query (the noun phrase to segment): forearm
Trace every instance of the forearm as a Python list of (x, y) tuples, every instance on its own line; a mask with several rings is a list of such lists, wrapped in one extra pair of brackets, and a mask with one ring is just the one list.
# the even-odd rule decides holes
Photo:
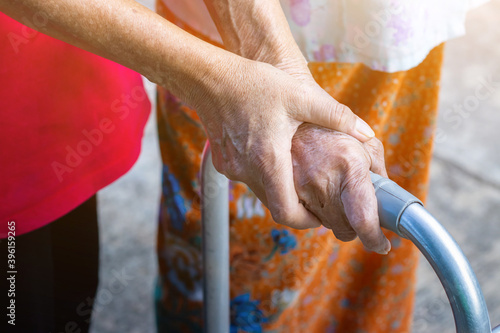
[(188, 102), (195, 87), (206, 85), (216, 85), (219, 78), (217, 71), (224, 70), (222, 65), (235, 60), (236, 56), (201, 41), (173, 25), (145, 7), (132, 0), (0, 0), (0, 11), (25, 24), (24, 17), (32, 17), (35, 13), (39, 17), (43, 17), (44, 26), (37, 26), (33, 22), (31, 27), (39, 31), (124, 65), (144, 75), (154, 82), (164, 86)]
[(204, 0), (227, 49), (246, 58), (269, 63), (281, 68), (307, 66), (306, 62), (293, 38), (286, 19), (278, 0)]

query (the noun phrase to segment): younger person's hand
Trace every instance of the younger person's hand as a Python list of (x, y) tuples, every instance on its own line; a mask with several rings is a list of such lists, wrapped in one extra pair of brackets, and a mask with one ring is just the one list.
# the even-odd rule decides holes
[(291, 151), (292, 139), (298, 128), (304, 122), (313, 123), (341, 131), (365, 141), (370, 139), (360, 128), (360, 119), (346, 107), (337, 102), (320, 88), (307, 84), (268, 64), (244, 59), (234, 56), (235, 62), (222, 64), (221, 74), (203, 89), (193, 90), (186, 100), (196, 109), (208, 135), (213, 155), (213, 163), (217, 170), (231, 179), (246, 183), (256, 195), (269, 209), (275, 222), (299, 229), (303, 229), (320, 226), (319, 222), (299, 201), (294, 183)]

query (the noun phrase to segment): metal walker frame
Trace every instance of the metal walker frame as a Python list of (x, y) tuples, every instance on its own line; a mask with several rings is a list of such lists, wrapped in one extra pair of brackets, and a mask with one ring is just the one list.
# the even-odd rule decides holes
[[(500, 333), (500, 325), (492, 331), (488, 312), (482, 292), (476, 277), (467, 259), (456, 242), (441, 224), (426, 210), (418, 199), (392, 181), (372, 173), (371, 179), (375, 188), (381, 225), (402, 237), (411, 240), (430, 263), (440, 280), (445, 290), (453, 312), (457, 333)], [(203, 154), (201, 179), (202, 183), (203, 264), (204, 282), (204, 325), (206, 333), (229, 333), (230, 327), (229, 262), (229, 203), (228, 179), (217, 172), (213, 164), (209, 145), (207, 141)]]

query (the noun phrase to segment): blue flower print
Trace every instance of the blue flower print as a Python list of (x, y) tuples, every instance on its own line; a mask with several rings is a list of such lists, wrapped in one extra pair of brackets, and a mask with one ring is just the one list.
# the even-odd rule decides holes
[(279, 249), (281, 254), (285, 254), (292, 250), (296, 247), (297, 243), (295, 236), (292, 234), (290, 234), (288, 230), (282, 230), (272, 229), (271, 234), (274, 243), (274, 247), (271, 252), (263, 261), (269, 261)]
[(172, 173), (170, 173), (168, 167), (164, 165), (163, 167), (162, 182), (162, 189), (165, 200), (165, 205), (168, 211), (173, 227), (178, 230), (182, 230), (183, 225), (185, 221), (185, 215), (187, 211), (185, 203), (183, 198), (180, 194), (181, 189), (179, 183)]
[(288, 230), (281, 230), (273, 229), (271, 232), (272, 237), (275, 244), (280, 250), (280, 254), (285, 254), (296, 247), (297, 242), (295, 237), (293, 234), (289, 234)]
[(258, 307), (259, 301), (250, 301), (250, 294), (246, 293), (236, 297), (231, 301), (230, 306), (231, 320), (230, 333), (246, 332), (249, 333), (262, 333), (262, 324), (266, 323), (267, 321), (262, 312)]

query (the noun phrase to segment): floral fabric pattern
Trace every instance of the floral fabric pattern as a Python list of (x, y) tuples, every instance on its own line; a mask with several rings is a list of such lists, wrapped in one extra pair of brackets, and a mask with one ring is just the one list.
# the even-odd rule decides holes
[(285, 254), (294, 249), (297, 243), (294, 235), (289, 233), (286, 229), (282, 230), (272, 229), (271, 234), (272, 240), (273, 238), (274, 245), (273, 249), (270, 255), (264, 260), (267, 261), (271, 259), (274, 254), (279, 250), (280, 254)]
[(235, 297), (230, 304), (231, 321), (230, 333), (237, 333), (242, 331), (252, 333), (259, 333), (263, 332), (262, 327), (263, 323), (267, 322), (267, 320), (263, 315), (262, 311), (258, 307), (259, 301), (250, 301), (250, 296), (248, 293)]
[[(293, 230), (274, 223), (269, 212), (256, 198), (245, 184), (230, 181), (230, 264), (231, 332), (300, 333), (332, 332), (366, 333), (410, 332), (413, 309), (414, 289), (418, 250), (409, 242), (388, 231), (384, 231), (392, 244), (392, 251), (386, 257), (366, 251), (359, 240), (346, 243), (338, 241), (331, 232), (323, 227), (309, 230)], [(159, 87), (157, 113), (161, 153), (164, 165), (163, 192), (159, 221), (158, 240), (159, 275), (156, 296), (158, 332), (202, 333), (202, 272), (200, 194), (200, 161), (206, 137), (196, 112), (167, 91)], [(309, 66), (317, 82), (332, 96), (349, 107), (370, 124), (385, 146), (386, 163), (390, 177), (419, 198), (425, 201), (436, 117), (443, 46), (437, 46), (419, 66), (406, 72), (388, 73), (374, 71), (362, 64), (314, 63)], [(197, 32), (177, 19), (162, 2), (158, 2), (158, 12), (191, 33)]]

